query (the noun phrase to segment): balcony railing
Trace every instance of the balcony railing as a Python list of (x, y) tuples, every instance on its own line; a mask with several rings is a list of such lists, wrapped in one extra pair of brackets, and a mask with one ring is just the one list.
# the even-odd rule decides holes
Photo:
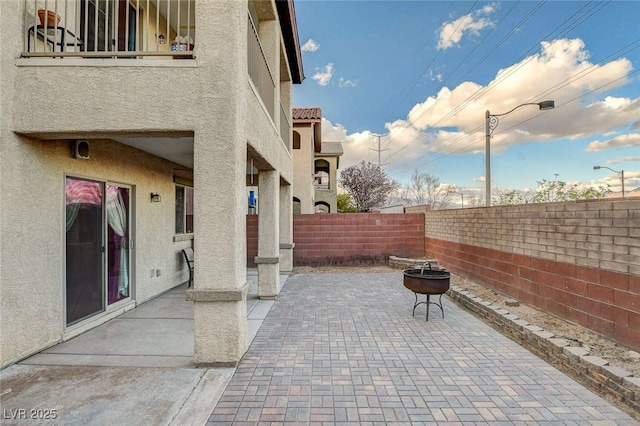
[(142, 58), (155, 57), (192, 58), (195, 42), (195, 0), (24, 0), (26, 5), (23, 57), (59, 57)]
[(291, 135), (292, 131), (288, 115), (284, 108), (280, 102), (280, 135), (285, 145), (290, 152), (291, 148)]
[(274, 99), (275, 101), (275, 82), (272, 74), (270, 70), (263, 50), (260, 42), (257, 30), (250, 15), (248, 15), (248, 69), (249, 75), (271, 118), (275, 123)]

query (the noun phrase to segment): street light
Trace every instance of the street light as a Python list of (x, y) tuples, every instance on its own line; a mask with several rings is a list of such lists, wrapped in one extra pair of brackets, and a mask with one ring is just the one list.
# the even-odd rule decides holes
[(620, 175), (621, 179), (621, 184), (622, 198), (625, 198), (625, 194), (624, 177), (624, 170), (618, 171), (612, 169), (606, 166), (596, 166), (598, 165), (594, 166), (593, 167), (594, 170), (598, 170), (602, 168), (608, 169), (609, 170)]
[(499, 114), (491, 114), (489, 110), (487, 110), (485, 115), (486, 133), (485, 143), (486, 157), (486, 172), (485, 176), (486, 180), (486, 205), (487, 207), (491, 206), (491, 182), (490, 159), (490, 141), (491, 135), (499, 123), (498, 117), (504, 116), (511, 113), (521, 107), (528, 105), (538, 105), (540, 110), (549, 110), (554, 108), (555, 104), (554, 100), (547, 100), (536, 103), (524, 103), (505, 113)]

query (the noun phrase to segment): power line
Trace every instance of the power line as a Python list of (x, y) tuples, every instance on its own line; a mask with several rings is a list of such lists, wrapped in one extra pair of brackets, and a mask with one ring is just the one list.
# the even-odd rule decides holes
[[(475, 68), (474, 69), (487, 59), (497, 48), (505, 42), (509, 35), (519, 28), (536, 12), (541, 8), (544, 3), (538, 3), (524, 18), (519, 21), (499, 43), (478, 61), (474, 64)], [(459, 105), (437, 121), (432, 127), (436, 127), (438, 124), (442, 123), (462, 110), (472, 101), (476, 99), (489, 89), (487, 88), (480, 88)], [(417, 141), (422, 136), (419, 136), (412, 140), (390, 155), (387, 159), (391, 158), (399, 152)], [(464, 78), (470, 71), (469, 71), (460, 78)], [(458, 80), (457, 84), (461, 81), (458, 78)], [(509, 13), (514, 9), (512, 8), (508, 13)]]
[[(426, 72), (431, 66), (439, 56), (442, 50), (438, 50), (436, 54), (433, 58), (421, 73), (414, 83), (401, 100), (393, 109), (388, 115), (391, 116), (414, 89), (418, 83), (422, 78)], [(475, 7), (478, 1), (476, 0), (469, 10), (465, 16), (470, 14)], [(456, 30), (451, 34), (447, 40), (447, 43), (453, 35), (458, 29), (462, 23), (462, 20), (456, 28)]]
[(373, 134), (372, 132), (371, 136), (375, 136), (378, 140), (377, 149), (370, 148), (370, 150), (375, 151), (378, 153), (378, 165), (380, 168), (384, 165), (389, 164), (389, 163), (382, 164), (381, 161), (381, 152), (389, 150), (387, 149), (389, 148), (383, 149), (381, 149), (381, 143), (380, 141), (382, 136), (386, 136), (387, 135)]
[[(619, 81), (634, 75), (640, 73), (640, 69), (633, 71), (628, 74), (610, 81), (571, 99), (561, 104), (556, 105), (555, 109), (558, 109), (598, 91)], [(421, 159), (429, 155), (440, 154), (426, 161), (427, 164), (434, 162), (442, 158), (446, 155), (453, 154), (462, 150), (467, 146), (472, 144), (467, 144), (457, 150), (447, 153), (441, 151), (431, 152), (421, 155), (411, 160), (414, 161)], [(471, 132), (465, 135), (455, 139), (451, 142), (447, 144), (447, 146), (462, 139), (473, 137), (475, 132), (480, 131), (484, 126), (479, 126), (471, 130)], [(503, 129), (497, 134), (506, 132), (538, 117), (539, 115), (521, 121), (505, 129)], [(404, 167), (395, 171), (400, 172), (409, 170), (412, 167)], [(480, 142), (480, 140), (476, 139), (471, 143)]]
[[(447, 121), (450, 118), (468, 107), (470, 103), (491, 91), (503, 81), (532, 60), (533, 55), (526, 61), (521, 63), (494, 81), (493, 85), (484, 87), (479, 89), (471, 95), (464, 101), (435, 122), (432, 127), (436, 127)], [(587, 7), (585, 5), (567, 19), (566, 19), (552, 31), (546, 35), (543, 39), (551, 37), (555, 33), (563, 26), (570, 25), (567, 29), (560, 31), (560, 35), (565, 35), (570, 31), (574, 29), (605, 7), (610, 1), (604, 3), (600, 2), (571, 22), (569, 22)], [(508, 35), (518, 28), (532, 16), (541, 7), (536, 7), (529, 12), (527, 16), (520, 21), (493, 49), (478, 62), (474, 65), (474, 69), (487, 59), (506, 39)], [(425, 137), (423, 133), (407, 143), (386, 158), (389, 159), (417, 141)], [(540, 41), (527, 50), (518, 60), (522, 60), (525, 56), (538, 46)], [(554, 41), (546, 47), (543, 51), (551, 47), (557, 41)]]

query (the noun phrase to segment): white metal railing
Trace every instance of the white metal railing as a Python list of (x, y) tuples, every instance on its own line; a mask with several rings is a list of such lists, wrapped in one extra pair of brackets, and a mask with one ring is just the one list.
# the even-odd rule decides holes
[(320, 172), (313, 175), (314, 179), (314, 181), (313, 181), (315, 189), (330, 189), (329, 176), (326, 172)]
[(285, 145), (290, 152), (291, 149), (291, 145), (290, 147), (291, 141), (292, 131), (288, 115), (282, 103), (280, 103), (280, 135)]
[(68, 57), (133, 58), (169, 56), (176, 59), (193, 57), (195, 34), (195, 0), (25, 0), (25, 36), (23, 57)]
[(250, 15), (248, 15), (248, 69), (249, 75), (260, 96), (272, 119), (275, 124), (275, 113), (274, 109), (275, 93), (275, 82), (272, 74), (270, 70), (263, 50), (259, 39), (258, 32)]

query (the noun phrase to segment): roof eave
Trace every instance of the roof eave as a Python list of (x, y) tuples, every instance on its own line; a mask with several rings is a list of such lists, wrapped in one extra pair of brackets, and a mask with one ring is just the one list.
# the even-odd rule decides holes
[(304, 75), (301, 51), (297, 27), (294, 3), (293, 0), (276, 0), (276, 6), (281, 25), (287, 56), (291, 70), (292, 80), (294, 84), (301, 84), (305, 78)]

